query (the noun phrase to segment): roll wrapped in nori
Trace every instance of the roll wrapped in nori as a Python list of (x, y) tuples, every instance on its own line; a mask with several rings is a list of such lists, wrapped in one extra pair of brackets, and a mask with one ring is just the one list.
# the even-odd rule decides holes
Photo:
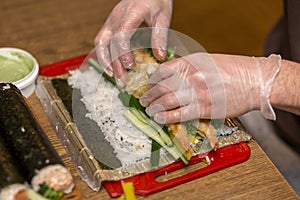
[[(20, 169), (16, 160), (11, 154), (10, 150), (7, 147), (2, 138), (1, 136), (0, 138), (0, 200), (4, 199), (7, 200), (11, 200), (15, 199), (16, 195), (26, 197), (25, 191), (26, 191), (28, 185), (25, 180), (20, 171)], [(0, 132), (2, 132), (2, 125), (0, 120)]]
[(2, 130), (1, 135), (4, 140), (10, 146), (9, 148), (13, 149), (13, 156), (16, 157), (23, 170), (23, 174), (27, 181), (30, 181), (35, 174), (35, 171), (52, 164), (63, 164), (59, 156), (47, 138), (44, 132), (36, 120), (33, 114), (24, 99), (20, 91), (13, 84), (7, 83), (0, 83), (0, 120), (2, 123), (3, 132)]
[[(0, 120), (2, 125), (2, 131), (0, 136), (9, 147), (13, 156), (17, 161), (22, 169), (22, 175), (29, 184), (34, 179), (37, 184), (41, 185), (45, 183), (50, 187), (63, 191), (68, 190), (74, 186), (72, 177), (65, 167), (60, 157), (48, 139), (45, 133), (40, 126), (34, 115), (27, 104), (20, 91), (16, 86), (10, 83), (0, 83)], [(64, 177), (65, 181), (59, 180), (61, 185), (57, 185), (59, 177)], [(42, 171), (47, 171), (43, 174), (41, 174)], [(58, 166), (62, 166), (59, 169), (57, 171)], [(53, 170), (58, 172), (53, 174)], [(54, 181), (50, 182), (52, 178)], [(46, 168), (48, 170), (42, 170)]]
[[(26, 182), (26, 181), (21, 174), (17, 165), (16, 161), (10, 153), (10, 152), (4, 143), (1, 137), (0, 138), (0, 190), (8, 186), (16, 183), (20, 183), (22, 184)], [(1, 131), (1, 123), (0, 125), (0, 133)]]

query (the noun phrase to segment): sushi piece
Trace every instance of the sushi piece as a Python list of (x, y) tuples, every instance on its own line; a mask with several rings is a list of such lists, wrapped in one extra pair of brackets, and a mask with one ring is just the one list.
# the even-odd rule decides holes
[(11, 185), (10, 185), (0, 190), (0, 200), (54, 200), (58, 198), (46, 198), (32, 190), (28, 185), (16, 183)]
[(0, 194), (0, 200), (30, 200), (30, 198), (27, 194), (26, 191), (28, 187), (24, 184), (16, 183), (9, 185), (4, 188), (1, 189)]
[[(0, 200), (28, 200), (32, 199), (37, 200), (46, 200), (45, 198), (32, 190), (22, 175), (21, 170), (18, 164), (11, 154), (10, 150), (8, 149), (6, 144), (4, 143), (2, 138), (0, 136)], [(3, 131), (1, 127), (1, 121), (0, 124), (0, 132)]]
[[(2, 131), (0, 135), (11, 151), (13, 156), (17, 161), (22, 169), (22, 175), (27, 182), (32, 184), (35, 191), (38, 191), (46, 186), (47, 186), (49, 190), (53, 189), (59, 193), (70, 193), (74, 186), (73, 179), (69, 171), (65, 168), (61, 159), (43, 131), (22, 95), (19, 89), (14, 85), (10, 83), (0, 83), (0, 118)], [(62, 194), (58, 194), (60, 197)]]

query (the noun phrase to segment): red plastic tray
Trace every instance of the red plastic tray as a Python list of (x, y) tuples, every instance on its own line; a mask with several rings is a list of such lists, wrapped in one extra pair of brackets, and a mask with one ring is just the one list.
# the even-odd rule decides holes
[[(185, 164), (181, 161), (177, 161), (171, 164), (161, 168), (131, 177), (118, 181), (104, 181), (103, 184), (110, 196), (114, 198), (123, 195), (122, 182), (132, 182), (134, 186), (135, 192), (136, 194), (145, 196), (170, 188), (207, 175), (231, 166), (238, 164), (247, 160), (250, 156), (250, 147), (244, 142), (236, 144), (227, 146), (211, 152), (207, 154), (194, 156), (191, 159), (188, 165)], [(76, 69), (80, 67), (86, 56), (81, 56), (75, 58), (48, 65), (41, 67), (39, 73), (40, 75), (52, 77), (68, 73), (68, 71)], [(175, 178), (162, 182), (156, 181), (157, 177), (167, 174), (186, 167), (192, 165), (205, 161), (208, 158), (210, 162), (207, 166)]]
[[(111, 197), (117, 197), (123, 195), (122, 182), (132, 182), (134, 186), (135, 193), (141, 195), (145, 196), (167, 189), (190, 181), (196, 179), (223, 169), (237, 164), (247, 160), (250, 155), (250, 147), (244, 142), (232, 145), (221, 148), (216, 151), (211, 152), (206, 155), (201, 155), (193, 156), (188, 165), (185, 165), (182, 161), (178, 161), (169, 165), (156, 170), (137, 175), (120, 181), (105, 181), (104, 186), (108, 192)], [(173, 172), (182, 168), (204, 161), (206, 162), (206, 156), (207, 156), (211, 163), (207, 166), (175, 178), (164, 182), (160, 182), (155, 179), (158, 177), (164, 175), (168, 173)]]
[(82, 64), (86, 57), (86, 55), (84, 55), (82, 56), (76, 57), (71, 59), (47, 65), (39, 68), (39, 75), (45, 76), (52, 77), (65, 74), (69, 72), (70, 70), (74, 70), (80, 68), (81, 64)]

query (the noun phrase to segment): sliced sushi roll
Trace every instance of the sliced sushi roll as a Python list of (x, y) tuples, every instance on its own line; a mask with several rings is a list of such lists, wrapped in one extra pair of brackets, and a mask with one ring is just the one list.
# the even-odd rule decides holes
[(0, 200), (30, 200), (30, 199), (26, 193), (27, 187), (25, 184), (15, 183), (10, 185), (9, 185), (1, 189), (0, 194)]
[[(20, 171), (22, 171), (21, 170), (16, 160), (11, 154), (10, 150), (8, 149), (6, 144), (3, 141), (2, 137), (0, 137), (0, 200), (32, 200), (30, 199), (39, 200), (46, 200), (45, 198), (32, 190)], [(2, 128), (1, 121), (0, 122), (0, 132), (3, 132)]]
[(58, 198), (46, 198), (43, 196), (37, 193), (30, 188), (29, 185), (28, 185), (16, 183), (3, 188), (0, 192), (0, 200), (53, 200)]
[(14, 158), (17, 159), (19, 164), (22, 169), (22, 175), (28, 183), (32, 183), (32, 187), (37, 191), (41, 190), (45, 191), (45, 188), (63, 193), (67, 193), (71, 192), (74, 186), (73, 179), (69, 171), (65, 168), (61, 159), (43, 131), (22, 95), (19, 89), (11, 83), (0, 83), (0, 118), (2, 129), (1, 136), (6, 144), (8, 144)]

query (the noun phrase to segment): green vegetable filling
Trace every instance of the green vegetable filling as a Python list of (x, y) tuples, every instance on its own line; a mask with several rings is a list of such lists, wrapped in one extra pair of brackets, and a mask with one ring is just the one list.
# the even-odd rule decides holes
[(54, 190), (55, 189), (51, 188), (45, 184), (41, 184), (43, 185), (40, 185), (40, 190), (37, 192), (47, 199), (52, 200), (60, 200), (63, 195), (63, 192)]

